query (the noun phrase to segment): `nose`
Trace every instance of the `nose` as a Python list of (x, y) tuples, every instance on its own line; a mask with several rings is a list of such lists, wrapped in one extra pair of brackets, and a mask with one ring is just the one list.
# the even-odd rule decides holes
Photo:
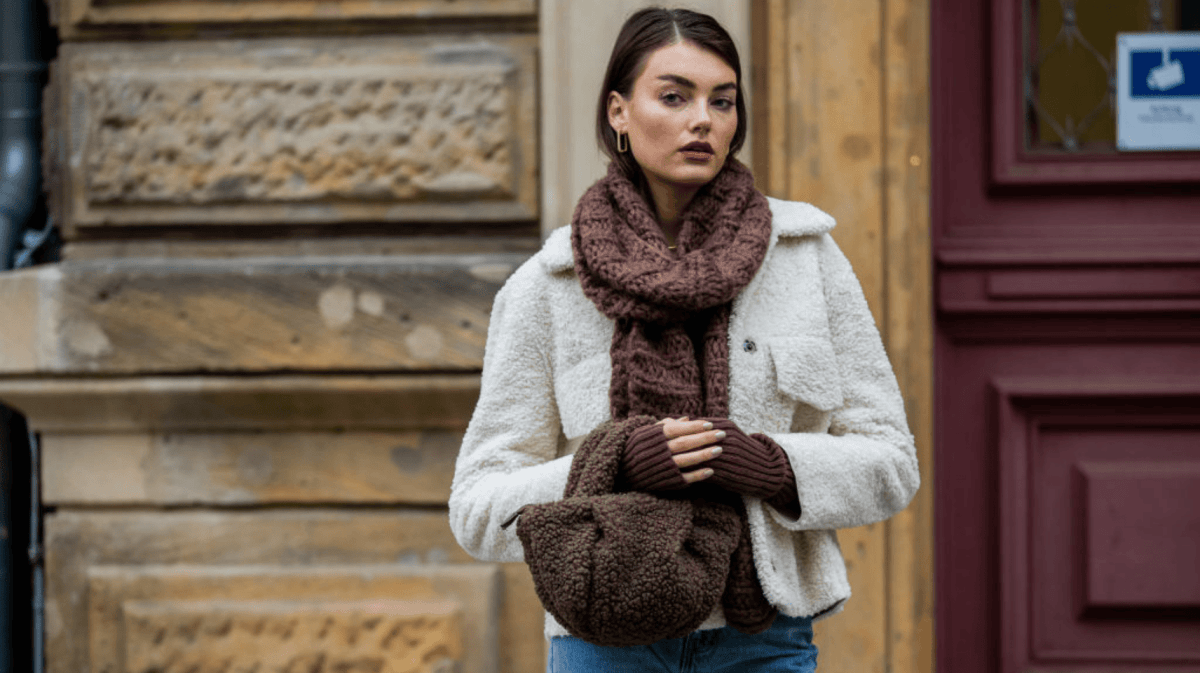
[(711, 129), (712, 121), (711, 114), (707, 102), (703, 102), (693, 106), (694, 112), (692, 123), (692, 130), (706, 132)]

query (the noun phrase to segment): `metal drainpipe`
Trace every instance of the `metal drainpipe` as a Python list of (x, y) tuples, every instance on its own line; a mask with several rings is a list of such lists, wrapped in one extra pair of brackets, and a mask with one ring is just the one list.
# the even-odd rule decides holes
[[(39, 137), (41, 78), (45, 68), (38, 55), (38, 28), (35, 20), (33, 0), (0, 0), (0, 272), (11, 269), (16, 245), (40, 197), (40, 178)], [(7, 673), (13, 669), (14, 653), (12, 638), (14, 607), (12, 603), (15, 585), (12, 558), (10, 489), (6, 488), (0, 498), (0, 560), (0, 673)], [(0, 474), (10, 480), (18, 478), (11, 471), (14, 463), (11, 443), (5, 442), (7, 449), (0, 451)], [(9, 433), (9, 427), (0, 427), (0, 432)]]
[(15, 479), (12, 473), (13, 459), (12, 453), (14, 449), (8, 419), (10, 414), (4, 409), (0, 409), (0, 431), (9, 436), (0, 438), (0, 489), (4, 490), (0, 498), (0, 672), (7, 673), (13, 670), (12, 616), (14, 612), (12, 603), (15, 591), (15, 577), (11, 554), (13, 533), (11, 517), (10, 496)]
[(40, 437), (30, 430), (28, 436), (30, 451), (31, 485), (30, 500), (30, 523), (28, 555), (33, 571), (33, 630), (32, 673), (42, 673), (44, 669), (44, 577), (43, 552), (40, 533)]
[(37, 30), (33, 10), (33, 0), (0, 0), (0, 271), (10, 270), (17, 241), (40, 197), (40, 163), (38, 149), (39, 135), (41, 80), (46, 65), (38, 60)]

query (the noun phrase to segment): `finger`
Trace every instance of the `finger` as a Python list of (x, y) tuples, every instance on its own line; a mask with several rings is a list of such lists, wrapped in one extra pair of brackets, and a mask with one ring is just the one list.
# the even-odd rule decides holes
[(704, 468), (681, 473), (686, 483), (690, 484), (710, 478), (713, 474), (713, 470), (708, 468)]
[(710, 430), (673, 439), (668, 441), (668, 447), (672, 453), (678, 453), (697, 449), (714, 444), (724, 439), (726, 435), (725, 431), (715, 430)]
[(712, 430), (712, 424), (707, 421), (698, 420), (694, 421), (687, 421), (671, 419), (666, 419), (663, 424), (665, 434), (670, 439), (707, 431)]
[(700, 450), (677, 454), (673, 458), (676, 465), (682, 469), (695, 466), (717, 457), (722, 451), (721, 447), (711, 447)]

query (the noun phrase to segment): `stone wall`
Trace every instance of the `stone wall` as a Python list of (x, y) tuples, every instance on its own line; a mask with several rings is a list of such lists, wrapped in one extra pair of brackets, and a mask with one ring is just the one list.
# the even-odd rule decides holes
[(538, 12), (534, 0), (55, 0), (51, 11), (63, 40), (45, 98), (46, 183), (51, 210), (66, 239), (63, 261), (0, 276), (0, 399), (23, 412), (42, 437), (46, 583), (46, 661), (49, 673), (312, 671), (513, 673), (544, 670), (542, 612), (523, 564), (486, 564), (466, 556), (450, 534), (445, 508), (455, 455), (474, 404), (492, 298), (506, 277), (539, 246)]

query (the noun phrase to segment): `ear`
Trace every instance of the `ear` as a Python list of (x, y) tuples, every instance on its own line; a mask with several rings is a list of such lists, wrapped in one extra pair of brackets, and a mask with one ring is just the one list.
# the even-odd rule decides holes
[(615, 91), (609, 93), (608, 102), (608, 120), (610, 125), (618, 135), (627, 132), (628, 120), (628, 102), (622, 95)]

